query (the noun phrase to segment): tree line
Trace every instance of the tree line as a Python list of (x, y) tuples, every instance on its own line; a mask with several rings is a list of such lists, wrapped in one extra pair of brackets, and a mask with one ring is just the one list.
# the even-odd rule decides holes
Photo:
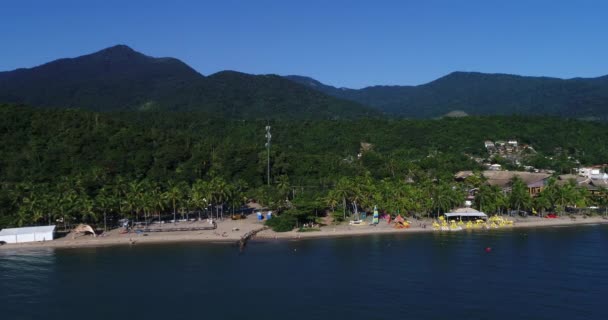
[[(388, 212), (427, 215), (442, 212), (461, 203), (467, 190), (453, 181), (453, 174), (460, 170), (480, 170), (480, 165), (471, 159), (471, 155), (483, 156), (483, 141), (511, 137), (534, 146), (538, 153), (535, 158), (544, 156), (559, 173), (575, 167), (574, 158), (584, 164), (602, 163), (608, 156), (608, 128), (605, 124), (552, 118), (504, 117), (478, 117), (432, 120), (402, 120), (380, 119), (301, 121), (252, 121), (211, 118), (199, 113), (166, 113), (154, 112), (98, 113), (74, 110), (42, 110), (22, 106), (0, 105), (0, 226), (43, 224), (59, 220), (66, 224), (80, 222), (100, 223), (104, 214), (113, 218), (127, 217), (145, 220), (194, 212), (210, 213), (201, 209), (202, 198), (221, 216), (223, 209), (231, 211), (253, 199), (270, 208), (293, 214), (296, 224), (314, 218), (326, 210), (334, 212), (336, 219), (344, 219), (356, 207), (369, 211), (374, 203)], [(264, 132), (265, 125), (271, 125), (273, 136), (270, 159), (271, 181), (268, 187), (266, 175), (267, 163)], [(490, 194), (479, 205), (498, 211), (515, 207), (496, 200), (492, 205), (492, 196), (485, 186), (480, 186), (478, 195)], [(547, 196), (549, 206), (565, 206), (565, 196)], [(529, 208), (532, 200), (523, 199), (518, 207)], [(372, 148), (362, 151), (361, 142), (371, 143)], [(175, 196), (169, 201), (170, 190)]]

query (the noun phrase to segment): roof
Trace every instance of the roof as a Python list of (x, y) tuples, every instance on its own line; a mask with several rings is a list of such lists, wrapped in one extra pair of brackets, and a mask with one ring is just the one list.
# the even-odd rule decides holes
[[(481, 172), (483, 176), (487, 179), (487, 184), (495, 186), (503, 187), (510, 186), (512, 178), (516, 176), (520, 178), (525, 184), (530, 185), (546, 179), (550, 177), (551, 175), (547, 173), (536, 173), (521, 171), (504, 171), (486, 170)], [(461, 171), (455, 174), (455, 179), (465, 179), (474, 173), (471, 171)]]
[(608, 180), (602, 179), (591, 179), (590, 185), (591, 184), (596, 187), (601, 187), (608, 188)]
[(452, 217), (482, 217), (487, 218), (487, 215), (484, 213), (479, 211), (472, 208), (458, 208), (449, 213), (445, 213), (445, 216), (449, 218)]
[(445, 213), (445, 216), (449, 218), (452, 217), (478, 217), (487, 218), (487, 216), (486, 214), (481, 212), (477, 213), (457, 213), (451, 212), (453, 213)]
[(579, 185), (591, 183), (589, 178), (571, 174), (565, 174), (563, 175), (559, 175), (556, 183), (559, 185), (563, 185), (568, 184), (571, 180), (575, 181), (575, 183)]
[(481, 212), (477, 210), (469, 207), (464, 207), (466, 208), (458, 208), (452, 211), (452, 213), (479, 213)]
[(0, 232), (0, 236), (13, 235), (18, 235), (27, 234), (38, 233), (53, 232), (55, 228), (55, 224), (50, 226), (40, 226), (34, 227), (12, 228), (6, 228), (1, 230)]

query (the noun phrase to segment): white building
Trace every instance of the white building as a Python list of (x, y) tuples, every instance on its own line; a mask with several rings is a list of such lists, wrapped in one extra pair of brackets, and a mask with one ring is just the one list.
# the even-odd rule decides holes
[(593, 179), (601, 179), (605, 180), (608, 179), (608, 174), (604, 173), (598, 168), (587, 167), (583, 167), (578, 169), (579, 176), (581, 176)]
[(26, 227), (20, 228), (12, 228), (2, 229), (0, 232), (0, 241), (8, 243), (19, 243), (41, 241), (48, 241), (53, 240), (55, 225), (49, 226)]

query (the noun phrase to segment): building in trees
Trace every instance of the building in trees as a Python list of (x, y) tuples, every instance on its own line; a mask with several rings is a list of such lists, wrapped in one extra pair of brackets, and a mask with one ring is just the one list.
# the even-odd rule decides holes
[[(485, 184), (492, 186), (500, 187), (503, 191), (508, 192), (510, 191), (512, 182), (515, 177), (521, 179), (526, 184), (530, 196), (537, 196), (543, 189), (551, 175), (547, 173), (535, 173), (520, 171), (499, 171), (487, 170), (481, 172)], [(473, 171), (461, 171), (456, 173), (454, 177), (456, 181), (463, 181), (470, 176), (474, 175)]]

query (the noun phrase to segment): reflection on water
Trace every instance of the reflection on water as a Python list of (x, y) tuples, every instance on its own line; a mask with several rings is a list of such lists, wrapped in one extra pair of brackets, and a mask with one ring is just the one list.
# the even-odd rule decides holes
[(85, 315), (87, 319), (137, 318), (156, 319), (206, 318), (231, 319), (255, 318), (272, 319), (321, 319), (325, 318), (372, 319), (432, 318), (439, 319), (608, 319), (604, 301), (608, 291), (608, 249), (608, 225), (590, 227), (501, 230), (473, 232), (375, 235), (364, 237), (294, 241), (253, 241), (242, 255), (231, 245), (182, 244), (72, 249), (0, 250), (0, 315), (1, 319), (70, 318), (67, 314)]
[(51, 290), (50, 279), (55, 267), (56, 259), (54, 249), (50, 248), (43, 248), (39, 249), (19, 250), (6, 249), (0, 250), (0, 296), (2, 300), (0, 303), (5, 305), (3, 309), (7, 311), (11, 314), (10, 310), (18, 310), (17, 305), (20, 308), (35, 308), (38, 301), (44, 298)]

